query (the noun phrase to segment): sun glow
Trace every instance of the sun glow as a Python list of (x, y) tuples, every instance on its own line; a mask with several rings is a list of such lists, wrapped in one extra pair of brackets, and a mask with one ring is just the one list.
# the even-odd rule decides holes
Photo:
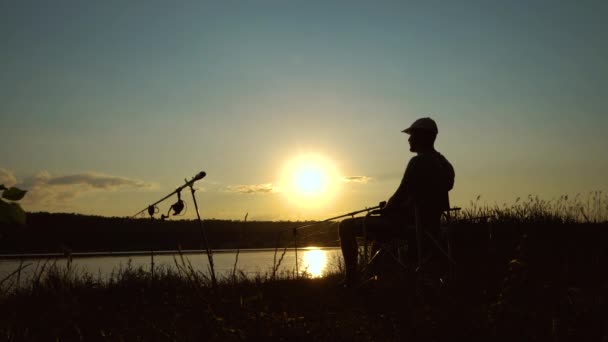
[(328, 267), (328, 263), (327, 252), (313, 247), (308, 250), (304, 251), (303, 262), (303, 267), (304, 271), (314, 278), (322, 277), (324, 273)]
[(338, 173), (334, 165), (328, 160), (320, 156), (314, 155), (304, 155), (296, 158), (288, 162), (283, 170), (282, 181), (282, 187), (284, 188), (289, 200), (299, 205), (308, 207), (321, 205), (325, 203), (337, 194), (339, 181)]
[(317, 196), (326, 190), (328, 183), (328, 176), (325, 171), (318, 165), (303, 165), (301, 169), (295, 171), (292, 181), (293, 188), (300, 194), (306, 197), (312, 197)]

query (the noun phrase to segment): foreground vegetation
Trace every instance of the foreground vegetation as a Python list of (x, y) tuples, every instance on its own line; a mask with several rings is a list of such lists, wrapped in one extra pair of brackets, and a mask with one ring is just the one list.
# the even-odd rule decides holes
[[(354, 288), (343, 288), (340, 283), (343, 275), (339, 272), (320, 279), (310, 279), (305, 274), (259, 275), (252, 279), (239, 272), (223, 278), (215, 288), (206, 274), (193, 269), (184, 261), (176, 269), (147, 269), (123, 268), (107, 279), (78, 272), (69, 267), (50, 266), (17, 287), (16, 274), (4, 284), (0, 299), (0, 339), (8, 341), (175, 341), (311, 340), (330, 341), (468, 340), (528, 341), (605, 341), (608, 337), (608, 280), (605, 274), (605, 258), (598, 264), (581, 267), (582, 263), (564, 264), (562, 257), (546, 258), (532, 252), (540, 246), (525, 236), (515, 248), (510, 262), (493, 257), (494, 267), (476, 266), (463, 268), (458, 276), (441, 283), (431, 263), (426, 273), (417, 274), (385, 260), (375, 279), (364, 282)], [(580, 269), (571, 273), (568, 267)]]
[(164, 271), (151, 274), (143, 270), (122, 270), (109, 283), (101, 283), (88, 276), (74, 277), (64, 272), (54, 271), (30, 286), (2, 295), (0, 316), (0, 337), (7, 341), (184, 341), (207, 340), (215, 341), (266, 340), (352, 340), (369, 341), (410, 340), (528, 340), (605, 340), (608, 312), (606, 289), (556, 288), (547, 289), (530, 279), (508, 280), (498, 297), (462, 288), (441, 288), (430, 279), (415, 281), (403, 279), (380, 279), (356, 289), (344, 289), (338, 286), (339, 274), (320, 279), (292, 278), (273, 280), (268, 278), (225, 280), (215, 289), (201, 277)]
[(355, 288), (343, 288), (340, 284), (343, 275), (339, 272), (320, 279), (311, 279), (305, 276), (271, 274), (248, 278), (238, 272), (223, 278), (215, 288), (206, 274), (193, 269), (185, 262), (176, 263), (178, 268), (145, 270), (126, 267), (106, 280), (78, 272), (70, 267), (49, 267), (24, 283), (18, 272), (3, 280), (0, 296), (0, 339), (10, 341), (52, 340), (67, 341), (223, 341), (264, 340), (391, 341), (395, 340), (602, 341), (608, 340), (608, 255), (605, 244), (608, 240), (606, 197), (596, 193), (600, 199), (587, 204), (564, 197), (549, 203), (532, 196), (507, 207), (472, 204), (470, 208), (459, 214), (451, 229), (451, 241), (457, 265), (447, 277), (445, 261), (438, 252), (422, 273), (414, 273), (411, 266), (406, 270), (388, 258), (375, 273), (378, 277)]
[(500, 224), (510, 223), (545, 224), (571, 224), (608, 223), (608, 194), (601, 191), (594, 191), (583, 195), (579, 193), (574, 196), (563, 195), (553, 200), (542, 199), (537, 196), (529, 195), (525, 198), (518, 197), (513, 204), (504, 203), (500, 205), (496, 204), (480, 203), (481, 196), (477, 197), (475, 201), (470, 201), (469, 206), (461, 213), (459, 218), (464, 219), (489, 216), (493, 222)]

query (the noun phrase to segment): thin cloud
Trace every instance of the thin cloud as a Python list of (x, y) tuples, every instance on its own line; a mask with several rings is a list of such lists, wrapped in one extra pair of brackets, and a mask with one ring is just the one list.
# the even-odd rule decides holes
[(6, 186), (6, 187), (10, 187), (16, 184), (17, 180), (12, 171), (2, 168), (0, 168), (0, 184), (2, 184)]
[(46, 184), (51, 186), (56, 185), (80, 185), (89, 186), (96, 189), (111, 190), (122, 188), (146, 188), (151, 187), (151, 184), (142, 181), (123, 177), (106, 175), (94, 173), (85, 173), (81, 174), (78, 174), (46, 178)]
[(350, 176), (346, 177), (343, 177), (343, 182), (347, 183), (366, 184), (372, 180), (372, 177), (366, 176)]
[(68, 175), (54, 176), (47, 171), (42, 171), (35, 176), (27, 179), (22, 183), (18, 185), (29, 192), (23, 200), (27, 203), (54, 206), (58, 204), (64, 204), (80, 196), (95, 192), (103, 191), (108, 192), (126, 190), (146, 190), (154, 188), (154, 184), (138, 180), (125, 177), (108, 175), (94, 172), (80, 173)]
[(275, 193), (280, 192), (280, 189), (271, 183), (264, 183), (266, 184), (244, 185), (237, 185), (229, 186), (225, 189), (229, 192), (248, 194), (262, 194)]

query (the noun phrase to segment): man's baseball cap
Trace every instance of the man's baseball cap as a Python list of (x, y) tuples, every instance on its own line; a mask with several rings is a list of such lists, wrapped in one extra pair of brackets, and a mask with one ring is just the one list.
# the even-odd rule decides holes
[(425, 131), (431, 133), (438, 134), (438, 128), (434, 120), (430, 118), (426, 117), (427, 118), (421, 118), (417, 120), (408, 128), (407, 128), (401, 132), (403, 132), (409, 134), (410, 134), (414, 131)]

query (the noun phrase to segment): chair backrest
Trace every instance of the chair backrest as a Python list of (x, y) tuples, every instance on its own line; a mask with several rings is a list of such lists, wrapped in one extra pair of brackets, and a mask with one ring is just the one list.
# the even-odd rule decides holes
[[(449, 226), (455, 213), (457, 213), (462, 209), (458, 207), (450, 208), (448, 197), (446, 209), (430, 208), (431, 209), (415, 207), (415, 220), (416, 232), (418, 265), (417, 270), (421, 269), (423, 265), (423, 258), (422, 241), (425, 236), (432, 240), (436, 248), (449, 259), (450, 263), (454, 266), (455, 262), (451, 255), (450, 232)], [(440, 228), (445, 228), (445, 249), (438, 240), (440, 233), (444, 230)], [(442, 226), (441, 220), (444, 216), (446, 224)]]

